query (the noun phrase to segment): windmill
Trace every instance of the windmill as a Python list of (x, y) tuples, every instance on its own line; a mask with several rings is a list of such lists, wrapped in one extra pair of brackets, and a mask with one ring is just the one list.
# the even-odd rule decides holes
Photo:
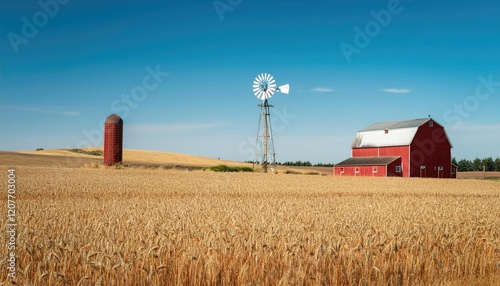
[[(275, 91), (287, 94), (289, 93), (289, 84), (283, 85), (278, 88), (272, 75), (266, 73), (262, 73), (256, 77), (253, 83), (253, 92), (257, 98), (263, 101), (263, 103), (258, 105), (260, 108), (260, 113), (259, 122), (256, 140), (256, 146), (254, 164), (259, 161), (259, 156), (263, 172), (267, 173), (268, 164), (276, 165), (272, 130), (270, 118), (270, 108), (274, 106), (268, 104), (268, 99), (271, 98)], [(262, 134), (260, 134), (262, 126)]]

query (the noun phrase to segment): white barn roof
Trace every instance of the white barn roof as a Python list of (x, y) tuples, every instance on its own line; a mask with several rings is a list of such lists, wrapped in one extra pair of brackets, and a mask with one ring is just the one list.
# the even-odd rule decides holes
[[(432, 118), (424, 118), (422, 119), (417, 119), (401, 121), (379, 122), (371, 125), (357, 132), (357, 134), (352, 145), (352, 148), (378, 147), (393, 146), (401, 146), (410, 145), (414, 138), (419, 127), (427, 122), (431, 120), (435, 122)], [(386, 135), (385, 130), (389, 130)]]

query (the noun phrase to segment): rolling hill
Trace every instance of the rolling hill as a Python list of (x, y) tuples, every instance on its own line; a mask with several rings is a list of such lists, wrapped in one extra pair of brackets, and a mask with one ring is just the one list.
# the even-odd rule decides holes
[[(96, 156), (73, 152), (67, 149), (56, 149), (54, 150), (26, 151), (12, 152), (0, 151), (0, 165), (35, 166), (70, 167), (81, 167), (87, 164), (101, 164), (104, 156)], [(123, 164), (131, 166), (160, 166), (173, 167), (175, 166), (187, 168), (200, 168), (204, 167), (224, 164), (230, 166), (251, 166), (251, 164), (240, 162), (226, 160), (222, 160), (200, 156), (167, 152), (163, 152), (142, 150), (135, 150), (125, 149), (123, 152)], [(96, 150), (103, 151), (103, 147), (97, 147), (95, 148), (83, 148), (84, 151), (91, 151)]]

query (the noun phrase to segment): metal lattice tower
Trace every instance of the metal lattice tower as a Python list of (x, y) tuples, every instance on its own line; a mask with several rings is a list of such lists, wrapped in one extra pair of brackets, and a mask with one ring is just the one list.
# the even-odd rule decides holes
[(256, 77), (253, 83), (253, 89), (255, 96), (263, 101), (263, 103), (258, 105), (260, 108), (260, 114), (256, 142), (254, 164), (258, 162), (261, 164), (263, 173), (267, 173), (269, 164), (275, 167), (276, 163), (273, 136), (270, 117), (270, 108), (274, 106), (268, 104), (268, 99), (277, 91), (288, 94), (289, 90), (289, 86), (288, 84), (276, 87), (275, 81), (271, 75), (264, 72)]
[(273, 138), (272, 127), (270, 117), (270, 108), (274, 106), (268, 104), (268, 100), (266, 99), (263, 104), (259, 104), (260, 110), (260, 115), (258, 128), (257, 133), (256, 151), (255, 155), (254, 162), (258, 162), (261, 164), (263, 173), (267, 173), (268, 168), (269, 164), (275, 167), (276, 163), (275, 156), (276, 158), (276, 154), (274, 150), (274, 143)]

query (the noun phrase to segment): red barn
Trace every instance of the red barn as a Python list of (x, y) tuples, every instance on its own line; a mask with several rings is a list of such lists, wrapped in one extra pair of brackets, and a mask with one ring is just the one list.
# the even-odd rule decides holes
[(357, 132), (356, 137), (352, 145), (352, 157), (334, 165), (334, 174), (340, 176), (383, 176), (450, 178), (456, 178), (456, 166), (451, 163), (451, 151), (452, 145), (443, 127), (431, 118), (375, 123)]

